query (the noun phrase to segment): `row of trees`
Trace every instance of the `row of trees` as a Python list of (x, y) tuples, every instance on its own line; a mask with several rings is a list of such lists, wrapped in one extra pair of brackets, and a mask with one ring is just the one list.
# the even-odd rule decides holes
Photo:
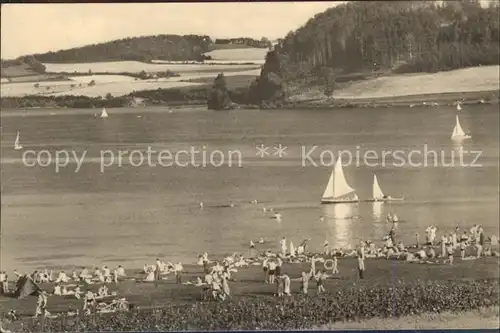
[(404, 64), (407, 71), (426, 71), (445, 70), (469, 66), (480, 65), (498, 64), (499, 52), (499, 15), (498, 2), (491, 2), (490, 7), (483, 8), (477, 0), (440, 1), (377, 1), (363, 2), (359, 1), (339, 5), (315, 16), (295, 32), (291, 32), (276, 46), (279, 51), (288, 55), (291, 62), (296, 66), (295, 71), (297, 75), (323, 66), (332, 67), (338, 72), (352, 72), (375, 69), (392, 69)]
[(71, 49), (34, 55), (39, 61), (49, 63), (68, 63), (87, 62), (118, 61), (131, 60), (148, 62), (152, 60), (193, 61), (205, 60), (203, 53), (208, 52), (212, 41), (209, 36), (191, 35), (179, 36), (181, 35), (158, 35), (154, 36), (127, 38), (104, 43), (95, 44)]
[(215, 44), (229, 44), (244, 45), (249, 47), (262, 48), (268, 48), (272, 47), (272, 43), (268, 38), (264, 37), (263, 37), (259, 40), (244, 37), (242, 38), (220, 39), (216, 39)]

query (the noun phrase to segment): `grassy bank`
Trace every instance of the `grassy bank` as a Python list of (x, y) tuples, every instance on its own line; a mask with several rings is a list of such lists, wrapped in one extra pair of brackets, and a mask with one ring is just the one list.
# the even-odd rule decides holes
[(448, 329), (452, 328), (469, 329), (475, 329), (479, 328), (486, 329), (499, 329), (499, 313), (500, 309), (498, 305), (497, 306), (485, 307), (470, 311), (454, 312), (447, 311), (440, 313), (429, 313), (418, 315), (408, 316), (397, 318), (376, 318), (360, 321), (342, 322), (313, 327), (314, 330), (373, 330), (379, 329), (390, 330), (413, 329), (417, 330), (424, 329)]
[[(66, 318), (47, 319), (43, 322), (29, 318), (33, 313), (36, 306), (36, 296), (20, 300), (4, 297), (0, 297), (0, 314), (14, 308), (24, 318), (9, 325), (16, 331), (99, 331), (217, 329), (292, 329), (317, 327), (334, 323), (379, 318), (381, 323), (389, 323), (393, 318), (403, 317), (400, 323), (412, 325), (404, 316), (445, 313), (449, 311), (456, 313), (498, 305), (499, 285), (498, 258), (489, 257), (478, 260), (462, 261), (457, 259), (453, 266), (438, 262), (430, 264), (409, 263), (382, 259), (367, 259), (365, 279), (361, 280), (357, 277), (356, 260), (351, 258), (339, 258), (339, 274), (325, 281), (326, 294), (317, 297), (315, 284), (311, 280), (309, 296), (299, 294), (300, 281), (292, 281), (292, 296), (281, 299), (275, 297), (276, 286), (263, 283), (263, 274), (260, 266), (250, 266), (232, 274), (236, 281), (229, 282), (232, 298), (224, 303), (214, 302), (201, 302), (202, 288), (176, 284), (173, 276), (159, 282), (157, 286), (151, 283), (130, 281), (122, 281), (118, 285), (110, 284), (110, 291), (115, 291), (134, 305), (134, 311), (121, 314), (88, 316), (76, 319)], [(65, 313), (69, 308), (80, 309), (83, 301), (59, 296), (50, 296), (47, 309), (52, 313)], [(300, 277), (301, 272), (308, 269), (308, 264), (284, 264), (283, 269), (292, 279)], [(192, 265), (185, 267), (184, 282), (203, 275), (201, 268)], [(127, 270), (128, 274), (140, 279), (144, 276), (137, 271)], [(51, 285), (41, 285), (44, 290), (51, 291)], [(89, 289), (95, 291), (100, 285), (90, 285)]]
[[(2, 109), (49, 108), (91, 108), (113, 107), (117, 108), (124, 107), (142, 107), (163, 105), (168, 106), (200, 106), (205, 107), (208, 94), (211, 86), (207, 83), (199, 86), (149, 90), (134, 92), (125, 96), (104, 98), (83, 96), (45, 96), (5, 97), (0, 99)], [(479, 91), (477, 92), (461, 92), (441, 94), (430, 94), (390, 97), (378, 98), (342, 99), (312, 99), (288, 102), (284, 104), (283, 108), (292, 109), (323, 109), (346, 108), (377, 108), (422, 106), (433, 107), (453, 106), (457, 100), (462, 100), (462, 105), (479, 104), (483, 103), (496, 105), (499, 101), (499, 91)], [(258, 107), (245, 104), (246, 88), (246, 80), (235, 76), (235, 88), (229, 93), (232, 100), (239, 104), (238, 108), (244, 109)]]

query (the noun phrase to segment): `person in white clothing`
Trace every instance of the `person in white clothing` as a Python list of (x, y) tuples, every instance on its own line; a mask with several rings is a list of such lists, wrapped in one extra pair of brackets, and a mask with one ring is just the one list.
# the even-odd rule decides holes
[(118, 277), (125, 277), (126, 275), (124, 268), (120, 265), (118, 265), (117, 269)]
[(269, 264), (269, 282), (270, 284), (274, 284), (275, 280), (276, 266), (276, 262), (272, 261), (270, 261)]
[(182, 282), (182, 275), (183, 267), (181, 262), (178, 262), (178, 263), (174, 265), (174, 270), (176, 278), (176, 282), (177, 284), (181, 284)]
[(286, 255), (287, 251), (286, 239), (284, 236), (280, 242), (281, 248), (281, 253), (284, 257)]
[(65, 282), (65, 283), (69, 281), (69, 279), (65, 272), (63, 271), (61, 271), (58, 276), (57, 280), (55, 281), (56, 283)]

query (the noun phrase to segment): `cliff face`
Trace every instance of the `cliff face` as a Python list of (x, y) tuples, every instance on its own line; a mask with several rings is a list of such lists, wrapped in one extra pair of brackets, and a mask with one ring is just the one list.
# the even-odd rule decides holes
[(283, 79), (285, 75), (285, 58), (275, 50), (271, 50), (266, 56), (266, 61), (262, 69), (259, 77), (250, 85), (248, 93), (248, 102), (251, 104), (256, 104), (263, 108), (267, 108), (278, 107), (282, 105), (286, 98), (285, 89), (286, 87)]

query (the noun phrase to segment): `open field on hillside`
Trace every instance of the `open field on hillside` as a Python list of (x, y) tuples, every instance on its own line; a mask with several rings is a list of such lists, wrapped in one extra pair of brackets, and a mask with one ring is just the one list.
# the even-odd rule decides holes
[(198, 72), (241, 71), (255, 69), (261, 67), (258, 65), (215, 65), (193, 64), (167, 64), (159, 63), (153, 64), (134, 61), (119, 61), (115, 62), (84, 63), (70, 64), (56, 64), (44, 63), (47, 72), (52, 73), (58, 73), (62, 72), (71, 73), (75, 72), (80, 73), (96, 72), (103, 73), (137, 73), (144, 71), (151, 73), (170, 70), (176, 73)]
[(221, 50), (240, 49), (249, 48), (249, 46), (245, 44), (212, 44), (207, 48), (211, 51), (216, 50)]
[(33, 75), (39, 74), (33, 70), (28, 64), (20, 64), (22, 65), (18, 65), (6, 67), (2, 67), (1, 70), (1, 76), (4, 77), (15, 77)]
[[(40, 82), (37, 88), (33, 82), (1, 84), (1, 92), (3, 97), (17, 97), (29, 95), (43, 95), (48, 96), (52, 95), (56, 96), (61, 95), (82, 95), (91, 97), (104, 96), (109, 93), (115, 96), (125, 95), (135, 91), (156, 89), (160, 88), (164, 89), (205, 85), (211, 85), (218, 72), (188, 72), (179, 77), (175, 77), (162, 79), (142, 80), (136, 80), (131, 77), (123, 75), (100, 75), (78, 76), (70, 76), (68, 81)], [(223, 72), (228, 79), (233, 76), (245, 78), (237, 80), (244, 82), (242, 86), (247, 86), (251, 80), (260, 74), (260, 69), (254, 69), (241, 71)], [(87, 85), (93, 80), (96, 84), (92, 86)], [(242, 87), (238, 83), (237, 87)]]
[[(334, 99), (348, 99), (346, 100), (397, 98), (405, 96), (430, 95), (451, 93), (470, 92), (492, 91), (500, 89), (500, 66), (483, 66), (462, 69), (444, 72), (432, 73), (393, 75), (389, 75), (352, 82), (343, 83), (339, 84), (333, 94)], [(310, 87), (298, 87), (290, 91), (290, 97), (292, 101), (320, 100), (325, 99), (324, 90), (324, 86), (312, 86)]]
[(236, 49), (222, 49), (211, 51), (204, 54), (210, 57), (214, 60), (235, 61), (233, 60), (244, 61), (261, 61), (265, 60), (265, 56), (269, 50), (264, 48), (240, 48)]

